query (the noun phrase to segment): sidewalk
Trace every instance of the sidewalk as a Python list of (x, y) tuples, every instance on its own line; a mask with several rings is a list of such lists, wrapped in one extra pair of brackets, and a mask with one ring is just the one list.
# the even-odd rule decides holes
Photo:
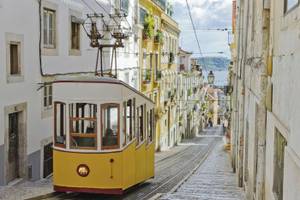
[(48, 178), (50, 179), (45, 179), (34, 182), (27, 181), (19, 183), (19, 184), (11, 186), (6, 186), (0, 187), (0, 200), (21, 200), (31, 198), (36, 196), (48, 194), (52, 192), (53, 192), (52, 182), (52, 178)]
[(164, 200), (217, 200), (245, 200), (245, 198), (243, 190), (237, 186), (237, 177), (232, 171), (230, 164), (230, 158), (228, 152), (225, 151), (223, 142), (220, 140), (207, 159), (182, 185), (173, 192), (164, 195), (159, 199)]

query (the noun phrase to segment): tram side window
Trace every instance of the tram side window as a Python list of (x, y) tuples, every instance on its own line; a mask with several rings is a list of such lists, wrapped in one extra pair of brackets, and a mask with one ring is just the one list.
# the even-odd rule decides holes
[(133, 104), (132, 107), (132, 138), (135, 138), (136, 136), (136, 100), (134, 97), (132, 103)]
[(149, 123), (149, 134), (148, 132), (149, 136), (148, 134), (149, 143), (151, 143), (153, 140), (153, 138), (155, 130), (154, 115), (154, 109), (152, 109), (150, 110)]
[(97, 106), (96, 104), (82, 103), (73, 103), (69, 105), (70, 125), (70, 147), (74, 149), (82, 148), (85, 149), (96, 149), (97, 143)]
[(66, 126), (66, 105), (63, 103), (59, 102), (55, 102), (54, 111), (54, 129), (55, 133), (54, 134), (55, 146), (64, 147), (65, 147), (66, 143), (66, 134), (65, 130)]
[(127, 101), (126, 112), (126, 137), (127, 141), (131, 141), (133, 137), (132, 134), (133, 130), (132, 132), (132, 121), (133, 117), (132, 108), (132, 100), (128, 100), (130, 101)]
[(145, 132), (147, 132), (146, 136), (147, 134), (146, 138), (147, 136), (147, 143), (150, 143), (150, 137), (151, 133), (150, 135), (151, 130), (150, 119), (150, 112), (148, 111), (146, 115), (146, 127), (147, 131)]
[(102, 149), (114, 149), (119, 148), (119, 104), (105, 104), (101, 106), (102, 112), (101, 116), (102, 120), (101, 122), (102, 126)]
[(140, 139), (140, 122), (139, 115), (140, 117), (139, 111), (140, 113), (140, 109), (138, 106), (136, 109), (136, 132), (137, 142), (139, 145)]
[(141, 105), (138, 110), (138, 128), (139, 126), (138, 130), (139, 128), (138, 132), (139, 136), (138, 135), (139, 142), (142, 142), (144, 139), (144, 107), (145, 106)]
[(127, 133), (127, 122), (126, 124), (127, 117), (126, 113), (127, 109), (127, 102), (125, 102), (127, 101), (123, 102), (123, 110), (122, 114), (123, 124), (123, 129), (124, 141), (123, 146), (125, 146), (128, 140)]

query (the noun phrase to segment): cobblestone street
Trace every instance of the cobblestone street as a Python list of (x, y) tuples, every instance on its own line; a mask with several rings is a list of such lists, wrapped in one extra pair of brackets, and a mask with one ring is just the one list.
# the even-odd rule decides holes
[(237, 186), (237, 179), (236, 174), (232, 173), (232, 169), (230, 165), (230, 158), (228, 153), (224, 150), (223, 146), (223, 142), (220, 141), (216, 146), (205, 162), (181, 185), (173, 192), (166, 194), (161, 197), (161, 200), (182, 200), (186, 199), (191, 200), (195, 199), (208, 200), (244, 200), (245, 198), (243, 190)]
[(162, 152), (156, 154), (156, 178), (138, 187), (121, 197), (117, 197), (83, 194), (76, 193), (66, 194), (61, 194), (53, 193), (51, 178), (35, 182), (22, 182), (12, 186), (0, 187), (0, 200), (10, 200), (28, 199), (34, 197), (34, 199), (125, 199), (154, 199), (161, 198), (161, 200), (186, 199), (198, 199), (215, 200), (244, 199), (243, 190), (237, 187), (236, 176), (231, 170), (229, 154), (224, 149), (224, 145), (221, 134), (221, 129), (219, 127), (208, 129), (194, 139), (186, 140), (170, 150)]

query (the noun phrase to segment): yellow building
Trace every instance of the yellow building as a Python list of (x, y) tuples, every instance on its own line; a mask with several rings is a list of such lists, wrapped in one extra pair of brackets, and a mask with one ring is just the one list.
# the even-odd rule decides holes
[(167, 1), (163, 0), (139, 0), (138, 20), (139, 50), (140, 82), (141, 83), (140, 88), (142, 92), (156, 103), (156, 149), (159, 150), (172, 146), (177, 142), (176, 131), (176, 106), (175, 102), (176, 86), (176, 80), (177, 59), (179, 31), (178, 24), (171, 18), (172, 10)]

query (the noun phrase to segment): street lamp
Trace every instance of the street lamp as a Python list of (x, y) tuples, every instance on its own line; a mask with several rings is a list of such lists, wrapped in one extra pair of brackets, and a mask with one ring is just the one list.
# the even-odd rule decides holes
[(210, 71), (207, 77), (208, 81), (208, 84), (214, 84), (215, 77), (213, 71)]

